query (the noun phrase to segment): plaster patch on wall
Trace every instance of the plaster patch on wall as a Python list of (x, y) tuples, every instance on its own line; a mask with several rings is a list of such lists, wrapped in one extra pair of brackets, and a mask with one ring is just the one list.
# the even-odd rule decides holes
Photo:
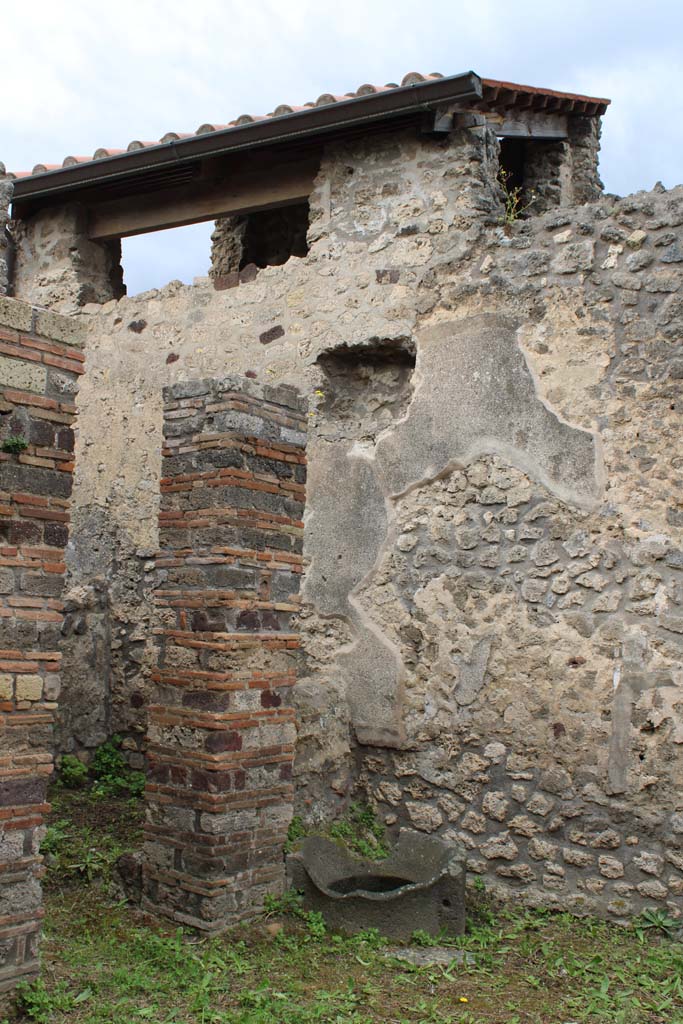
[[(548, 488), (553, 495), (580, 507), (594, 504), (600, 493), (597, 446), (592, 434), (561, 421), (538, 396), (530, 369), (516, 340), (517, 323), (508, 317), (485, 314), (453, 321), (443, 321), (424, 330), (419, 337), (415, 391), (403, 419), (383, 430), (374, 448), (359, 454), (358, 449), (320, 444), (311, 460), (321, 459), (310, 490), (312, 515), (331, 525), (326, 531), (317, 531), (314, 517), (309, 523), (312, 561), (306, 592), (323, 613), (350, 617), (358, 639), (337, 658), (347, 684), (352, 720), (360, 742), (376, 745), (403, 746), (405, 742), (402, 718), (403, 663), (393, 642), (354, 598), (354, 590), (373, 574), (383, 552), (395, 544), (393, 505), (406, 492), (447, 474), (457, 465), (466, 465), (481, 454), (499, 454)], [(459, 666), (458, 703), (471, 703), (482, 684), (491, 641)], [(489, 496), (493, 504), (499, 499), (493, 486)]]
[(334, 444), (315, 438), (309, 447), (308, 505), (305, 517), (306, 552), (310, 562), (304, 585), (304, 598), (315, 606), (320, 614), (348, 619), (353, 615), (349, 597), (354, 589), (372, 569), (388, 529), (388, 516), (383, 495), (371, 460), (358, 454), (350, 442)]
[(517, 323), (504, 315), (484, 314), (453, 321), (443, 321), (421, 332), (418, 349), (418, 384), (408, 414), (395, 430), (388, 431), (377, 444), (376, 457), (388, 493), (396, 497), (425, 481), (439, 477), (457, 462), (463, 466), (482, 454), (499, 454), (564, 500), (582, 507), (594, 505), (599, 496), (598, 457), (594, 435), (564, 422), (539, 399), (530, 370), (516, 339)]
[[(308, 491), (309, 501), (306, 516), (306, 552), (310, 562), (303, 589), (304, 598), (323, 616), (340, 618), (350, 625), (355, 637), (338, 652), (337, 663), (344, 678), (353, 722), (358, 736), (376, 735), (377, 722), (384, 742), (394, 743), (399, 739), (394, 695), (401, 670), (401, 661), (396, 649), (354, 599), (354, 593), (373, 570), (388, 531), (388, 513), (372, 461), (350, 442), (333, 444), (319, 439), (311, 445)], [(318, 529), (318, 523), (327, 525)]]

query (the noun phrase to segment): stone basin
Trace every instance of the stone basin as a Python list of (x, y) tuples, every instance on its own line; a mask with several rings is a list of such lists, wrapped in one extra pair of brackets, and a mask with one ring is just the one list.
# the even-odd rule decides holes
[(303, 892), (304, 908), (321, 912), (328, 927), (349, 933), (371, 928), (390, 938), (408, 940), (414, 931), (421, 930), (431, 935), (444, 934), (452, 936), (464, 933), (465, 923), (465, 854), (461, 845), (408, 829), (401, 829), (396, 845), (388, 858), (379, 862), (357, 858), (336, 842), (317, 836), (308, 837), (298, 850), (287, 856), (287, 873), (290, 886)]

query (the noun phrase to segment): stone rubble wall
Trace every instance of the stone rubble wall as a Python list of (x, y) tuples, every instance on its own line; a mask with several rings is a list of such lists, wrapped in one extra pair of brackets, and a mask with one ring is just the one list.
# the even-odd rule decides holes
[(528, 204), (527, 209), (532, 217), (561, 205), (571, 205), (571, 202), (563, 201), (568, 190), (568, 171), (571, 159), (571, 151), (567, 142), (545, 142), (541, 143), (527, 142), (525, 148), (525, 192), (522, 198), (522, 206)]
[(86, 211), (76, 204), (40, 211), (29, 221), (13, 221), (12, 234), (14, 247), (13, 294), (29, 302), (66, 314), (71, 314), (87, 303), (103, 303), (126, 294), (121, 266), (121, 242), (116, 240), (100, 242), (90, 240), (87, 236)]
[(567, 142), (570, 158), (570, 165), (568, 169), (571, 204), (580, 205), (597, 201), (602, 197), (603, 185), (599, 175), (598, 164), (598, 155), (600, 146), (601, 122), (600, 118), (577, 117), (568, 119), (568, 138)]
[(0, 161), (0, 297), (10, 294), (10, 282), (12, 275), (12, 257), (13, 253), (9, 231), (9, 216), (13, 187), (13, 179), (7, 175), (4, 165)]
[(79, 709), (82, 747), (92, 746), (101, 729), (123, 730), (131, 757), (141, 757), (147, 706), (155, 701), (152, 588), (162, 441), (161, 386), (235, 373), (267, 384), (296, 386), (310, 401), (304, 599), (298, 622), (305, 657), (292, 695), (297, 711), (296, 802), (307, 821), (338, 815), (354, 795), (367, 796), (391, 830), (402, 823), (459, 837), (469, 849), (470, 868), (498, 891), (535, 903), (600, 913), (621, 920), (653, 904), (678, 917), (683, 879), (681, 687), (681, 389), (683, 188), (618, 197), (600, 195), (594, 157), (599, 128), (577, 122), (571, 157), (578, 203), (502, 225), (502, 197), (496, 187), (497, 143), (489, 129), (463, 129), (440, 141), (406, 133), (328, 147), (312, 197), (308, 255), (276, 268), (247, 268), (192, 287), (178, 286), (81, 309), (90, 335), (76, 476), (75, 542), (69, 556), (70, 587), (81, 593), (78, 645), (92, 639), (108, 675), (80, 667), (79, 704), (106, 704), (106, 715), (90, 724)]
[(296, 678), (299, 637), (290, 620), (298, 608), (305, 492), (306, 405), (291, 388), (256, 385), (246, 379), (226, 378), (172, 386), (165, 391), (163, 467), (157, 590), (159, 661), (153, 676), (157, 696), (149, 709), (147, 815), (143, 876), (143, 907), (207, 931), (218, 931), (262, 910), (265, 893), (281, 893), (284, 882), (283, 848), (293, 807), (292, 769), (296, 732), (290, 694)]
[(220, 277), (239, 272), (243, 248), (243, 241), (246, 228), (246, 218), (239, 216), (221, 218), (217, 220), (211, 238), (211, 250), (210, 269), (209, 273), (212, 278)]
[[(60, 690), (60, 627), (63, 619), (64, 551), (67, 543), (74, 446), (75, 395), (83, 368), (81, 324), (8, 298), (0, 298), (0, 571), (0, 993), (38, 971), (37, 950), (42, 913), (41, 896), (42, 858), (38, 851), (44, 831), (42, 824), (47, 809), (46, 788), (52, 769), (53, 746), (52, 725)], [(18, 452), (5, 451), (3, 444), (11, 438), (23, 440), (27, 445)]]
[[(681, 479), (683, 220), (683, 191), (656, 191), (555, 213), (525, 223), (467, 265), (434, 272), (435, 310), (450, 306), (457, 318), (446, 322), (453, 354), (452, 374), (465, 367), (463, 343), (475, 321), (494, 306), (517, 320), (519, 342), (541, 398), (561, 419), (593, 432), (599, 453), (598, 490), (588, 503), (565, 493), (528, 462), (530, 437), (511, 453), (512, 430), (489, 438), (443, 476), (430, 469), (426, 483), (395, 497), (392, 540), (355, 595), (368, 619), (399, 652), (404, 667), (405, 751), (372, 750), (363, 757), (364, 792), (392, 826), (402, 824), (454, 836), (470, 850), (469, 867), (503, 895), (518, 891), (529, 903), (626, 918), (653, 904), (679, 917), (683, 892), (683, 729), (682, 725), (683, 565)], [(522, 400), (520, 385), (506, 389), (505, 375), (486, 363), (483, 330), (478, 368), (499, 402)], [(424, 343), (425, 361), (435, 342), (433, 329), (418, 337), (418, 357)], [(429, 375), (431, 406), (440, 385)], [(394, 429), (405, 448), (405, 422)], [(448, 444), (456, 454), (462, 430)], [(453, 409), (468, 398), (452, 394)], [(488, 413), (482, 423), (489, 431), (494, 418)]]

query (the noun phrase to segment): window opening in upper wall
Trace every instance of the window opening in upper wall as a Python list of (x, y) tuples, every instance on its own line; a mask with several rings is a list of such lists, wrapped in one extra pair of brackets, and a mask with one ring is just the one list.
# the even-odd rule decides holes
[(271, 210), (260, 211), (247, 215), (243, 241), (240, 270), (251, 263), (260, 268), (283, 265), (290, 257), (302, 258), (308, 254), (307, 234), (309, 223), (309, 203), (305, 202), (298, 204)]
[(218, 277), (240, 270), (251, 264), (260, 268), (283, 265), (291, 257), (304, 257), (308, 254), (307, 234), (309, 223), (309, 205), (307, 201), (284, 207), (258, 211), (244, 215), (220, 218), (214, 222), (206, 222), (131, 236), (122, 239), (123, 261), (128, 294), (165, 286), (170, 280), (179, 280), (190, 285), (195, 277), (207, 275)]
[(523, 192), (525, 188), (525, 155), (526, 139), (504, 138), (500, 140), (500, 152), (499, 161), (501, 170), (506, 177), (506, 184), (509, 191), (519, 188)]
[(122, 238), (122, 261), (127, 292), (131, 296), (153, 288), (161, 288), (173, 280), (179, 280), (186, 284), (192, 284), (195, 277), (207, 275), (209, 266), (210, 237), (213, 225), (211, 221), (178, 227)]
[(539, 213), (560, 205), (562, 201), (562, 173), (567, 153), (567, 144), (565, 140), (526, 138), (506, 138), (500, 139), (500, 178), (510, 206), (510, 197), (516, 197), (514, 217), (506, 216), (506, 221)]

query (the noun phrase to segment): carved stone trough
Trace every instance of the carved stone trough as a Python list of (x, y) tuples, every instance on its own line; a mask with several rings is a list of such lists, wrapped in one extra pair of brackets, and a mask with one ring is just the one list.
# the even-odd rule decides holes
[(460, 845), (404, 828), (391, 855), (381, 862), (358, 859), (337, 843), (315, 836), (307, 838), (299, 849), (287, 857), (288, 882), (295, 889), (303, 891), (305, 909), (319, 911), (330, 928), (350, 933), (371, 928), (390, 938), (408, 940), (417, 929), (432, 935), (440, 934), (455, 935), (463, 933), (465, 925), (465, 854)]

